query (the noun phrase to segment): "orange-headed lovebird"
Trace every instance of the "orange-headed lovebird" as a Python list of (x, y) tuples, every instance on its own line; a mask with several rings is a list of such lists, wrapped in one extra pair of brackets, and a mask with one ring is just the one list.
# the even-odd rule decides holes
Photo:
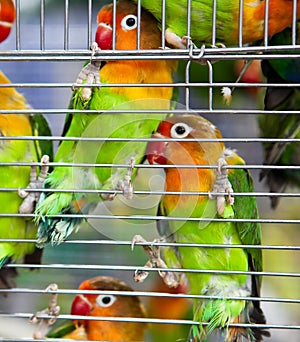
[[(154, 113), (141, 114), (137, 113), (122, 114), (122, 110), (157, 109), (170, 109), (173, 91), (172, 87), (153, 87), (144, 85), (152, 83), (172, 83), (172, 75), (176, 68), (178, 62), (171, 60), (158, 60), (154, 58), (146, 60), (121, 59), (107, 60), (101, 69), (100, 76), (103, 87), (93, 87), (91, 95), (88, 99), (82, 97), (84, 88), (80, 88), (73, 93), (71, 108), (84, 111), (67, 116), (65, 131), (67, 137), (123, 138), (133, 138), (150, 137), (152, 132), (166, 115)], [(83, 218), (79, 216), (67, 217), (68, 214), (87, 214), (104, 198), (96, 194), (85, 194), (81, 191), (80, 193), (73, 192), (67, 193), (55, 193), (42, 197), (36, 211), (39, 222), (38, 240), (40, 245), (50, 242), (54, 244), (62, 243), (73, 231), (78, 229)], [(88, 142), (82, 141), (62, 141), (55, 157), (55, 162), (73, 163), (122, 164), (128, 165), (132, 163), (139, 164), (143, 158), (146, 146), (146, 142), (102, 141)], [(61, 189), (73, 189), (112, 190), (117, 188), (119, 181), (126, 178), (127, 172), (126, 167), (121, 168), (103, 167), (92, 168), (84, 167), (57, 167), (46, 180), (46, 187)], [(135, 50), (137, 46), (137, 7), (128, 0), (119, 0), (116, 6), (116, 50)], [(140, 46), (141, 50), (158, 49), (161, 45), (161, 32), (154, 17), (143, 9), (140, 20)], [(102, 8), (98, 14), (98, 26), (96, 34), (96, 42), (101, 49), (112, 49), (113, 5), (107, 5)], [(46, 215), (66, 214), (65, 218), (51, 218)], [(98, 114), (88, 114), (83, 110), (98, 110)], [(104, 110), (118, 110), (120, 112), (100, 114)], [(138, 87), (126, 87), (132, 83), (144, 86)], [(108, 84), (121, 84), (116, 87), (104, 87)]]
[(15, 21), (16, 15), (15, 7), (14, 2), (13, 0), (0, 0), (0, 43), (6, 39), (10, 33), (13, 25)]
[[(74, 321), (74, 324), (67, 324), (56, 329), (47, 335), (48, 338), (56, 338), (61, 337), (75, 340), (120, 341), (126, 342), (139, 341), (144, 341), (144, 334), (147, 327), (147, 323), (140, 322), (140, 323), (103, 320), (83, 320), (79, 321)], [(71, 314), (75, 315), (97, 317), (113, 317), (146, 318), (145, 310), (139, 298), (135, 295), (123, 296), (116, 294), (107, 294), (84, 294), (76, 295), (71, 307)], [(79, 290), (110, 291), (134, 291), (126, 283), (116, 278), (107, 276), (99, 276), (94, 278), (86, 280), (79, 285)]]
[[(147, 158), (151, 164), (156, 163), (165, 165), (165, 191), (184, 192), (186, 194), (165, 194), (161, 200), (160, 214), (170, 217), (169, 221), (161, 220), (158, 231), (172, 242), (183, 244), (225, 244), (226, 248), (213, 248), (197, 246), (189, 247), (183, 246), (163, 248), (163, 260), (168, 267), (187, 269), (195, 269), (197, 273), (186, 272), (185, 275), (188, 280), (191, 294), (209, 296), (204, 299), (193, 299), (193, 319), (200, 324), (192, 328), (191, 335), (192, 341), (206, 341), (207, 335), (214, 334), (229, 342), (241, 341), (243, 335), (250, 341), (261, 341), (263, 336), (268, 336), (270, 332), (257, 328), (241, 328), (229, 327), (233, 323), (264, 324), (265, 320), (259, 301), (250, 299), (260, 295), (261, 280), (259, 275), (248, 275), (243, 272), (250, 271), (262, 272), (262, 256), (261, 249), (246, 249), (243, 245), (261, 245), (261, 229), (259, 223), (245, 221), (249, 219), (258, 219), (258, 212), (255, 198), (248, 196), (235, 196), (234, 200), (222, 202), (222, 194), (208, 196), (207, 193), (228, 191), (233, 192), (253, 192), (253, 183), (250, 174), (244, 167), (244, 161), (232, 150), (225, 148), (224, 143), (216, 141), (199, 141), (199, 139), (222, 139), (220, 131), (212, 123), (198, 115), (178, 115), (167, 119), (160, 124), (147, 149)], [(175, 140), (167, 142), (155, 141), (155, 138), (166, 138)], [(250, 297), (246, 300), (226, 299), (229, 297)], [(222, 166), (228, 165), (228, 174)], [(230, 169), (230, 165), (243, 167)], [(229, 245), (242, 245), (232, 249)], [(238, 219), (238, 222), (231, 222), (230, 219)], [(206, 195), (196, 194), (203, 191)], [(217, 170), (211, 167), (218, 165)], [(179, 217), (185, 219), (175, 221)], [(195, 139), (189, 142), (185, 139)], [(187, 195), (186, 192), (195, 192)], [(211, 273), (206, 270), (216, 271)], [(190, 166), (201, 166), (196, 168)]]
[[(0, 129), (1, 137), (12, 137), (40, 135), (51, 135), (50, 130), (46, 121), (43, 116), (39, 115), (21, 114), (14, 114), (13, 110), (26, 110), (30, 108), (25, 98), (12, 87), (0, 87), (0, 106), (1, 110), (9, 110), (13, 113), (5, 114), (0, 114)], [(0, 191), (1, 213), (9, 215), (0, 218), (0, 238), (5, 239), (35, 239), (37, 230), (37, 227), (31, 219), (25, 219), (21, 217), (10, 217), (11, 214), (25, 213), (27, 209), (27, 203), (21, 206), (23, 201), (17, 191)], [(0, 160), (1, 163), (22, 163), (39, 162), (45, 153), (51, 157), (52, 149), (52, 142), (39, 142), (31, 140), (15, 140), (1, 139)], [(30, 177), (32, 173), (30, 166), (5, 165), (1, 165), (0, 170), (0, 188), (26, 188), (31, 181)], [(31, 255), (35, 250), (35, 243), (20, 243), (0, 242), (0, 267), (11, 259), (16, 260), (24, 256), (28, 263), (39, 262), (35, 259), (30, 259)], [(4, 268), (0, 270), (0, 286), (9, 287), (13, 285), (10, 279), (10, 275), (13, 275), (13, 269), (6, 269)], [(10, 82), (1, 71), (0, 74), (0, 84), (9, 84)], [(40, 251), (36, 250), (35, 257), (40, 258)]]
[[(216, 28), (215, 37), (216, 43), (224, 44), (227, 46), (237, 45), (239, 42), (239, 29), (240, 7), (241, 2), (238, 0), (220, 0), (216, 2)], [(191, 3), (191, 15), (190, 36), (194, 43), (199, 44), (205, 43), (212, 44), (213, 30), (213, 12), (214, 8), (212, 0), (193, 0)], [(255, 42), (264, 38), (264, 30), (265, 12), (266, 0), (244, 0), (242, 9), (243, 13), (242, 18), (242, 44)], [(166, 39), (171, 44), (179, 48), (184, 46), (179, 38), (187, 35), (188, 1), (184, 0), (165, 0), (166, 7), (165, 12)], [(268, 36), (271, 36), (292, 24), (293, 16), (293, 0), (269, 0), (269, 9)], [(159, 22), (162, 22), (162, 1), (144, 0), (141, 3), (143, 7), (153, 14)], [(300, 18), (300, 1), (297, 4), (297, 18)], [(137, 0), (133, 0), (136, 4)]]

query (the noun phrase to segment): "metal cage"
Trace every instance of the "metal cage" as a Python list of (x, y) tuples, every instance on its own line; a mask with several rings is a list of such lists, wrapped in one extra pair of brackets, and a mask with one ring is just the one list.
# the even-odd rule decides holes
[[(262, 248), (264, 256), (263, 284), (261, 301), (272, 336), (268, 341), (298, 341), (300, 336), (299, 295), (299, 274), (298, 255), (300, 243), (298, 230), (300, 226), (299, 205), (299, 188), (290, 188), (280, 195), (280, 206), (274, 211), (270, 209), (269, 196), (273, 196), (259, 179), (260, 169), (271, 167), (263, 164), (262, 143), (267, 141), (278, 142), (278, 139), (260, 137), (256, 122), (257, 115), (280, 114), (280, 111), (264, 111), (262, 104), (263, 92), (268, 84), (262, 80), (251, 84), (243, 81), (235, 82), (239, 72), (234, 74), (235, 62), (243, 60), (258, 61), (269, 58), (300, 58), (299, 47), (296, 43), (296, 11), (297, 1), (294, 1), (293, 42), (292, 46), (269, 46), (266, 27), (264, 42), (259, 45), (244, 45), (240, 34), (239, 47), (195, 47), (181, 50), (166, 48), (162, 35), (162, 49), (150, 51), (140, 50), (129, 51), (111, 50), (103, 51), (94, 58), (101, 60), (136, 59), (174, 59), (181, 62), (175, 83), (169, 85), (178, 89), (180, 107), (170, 112), (199, 113), (219, 127), (228, 146), (238, 149), (240, 155), (245, 159), (254, 179), (256, 192), (263, 232)], [(4, 267), (18, 269), (17, 287), (1, 290), (0, 328), (0, 341), (30, 341), (37, 326), (28, 323), (28, 319), (36, 312), (47, 306), (50, 294), (44, 289), (52, 282), (58, 283), (59, 304), (62, 308), (58, 319), (71, 319), (69, 305), (81, 280), (100, 275), (112, 275), (126, 280), (146, 304), (153, 297), (187, 298), (194, 297), (186, 294), (170, 294), (153, 290), (157, 272), (153, 270), (150, 278), (142, 284), (136, 284), (131, 277), (137, 268), (141, 269), (146, 259), (141, 247), (137, 245), (131, 253), (131, 237), (144, 226), (143, 232), (149, 239), (156, 237), (155, 211), (143, 210), (143, 205), (136, 204), (142, 199), (154, 197), (154, 205), (160, 195), (164, 193), (163, 189), (157, 190), (148, 187), (148, 179), (157, 175), (149, 165), (138, 165), (139, 175), (135, 183), (134, 204), (121, 200), (108, 211), (103, 211), (94, 215), (87, 215), (90, 221), (68, 241), (58, 246), (47, 246), (44, 251), (43, 261), (38, 271), (29, 271), (34, 265), (10, 263)], [(44, 113), (51, 125), (55, 147), (60, 140), (65, 114), (72, 111), (67, 110), (72, 88), (83, 64), (91, 58), (90, 47), (96, 27), (96, 15), (101, 6), (111, 1), (93, 0), (15, 0), (17, 19), (9, 38), (1, 44), (0, 57), (1, 70), (10, 78), (13, 87), (23, 94), (33, 109), (22, 111), (0, 109), (0, 114), (15, 113)], [(167, 324), (190, 327), (193, 322), (191, 314), (181, 319), (150, 317), (145, 320), (162, 328)], [(222, 100), (221, 87), (235, 87), (232, 103), (228, 106)], [(300, 165), (289, 165), (285, 167), (299, 173)], [(213, 24), (212, 46), (216, 43), (216, 28)], [(220, 0), (211, 0), (212, 5), (216, 9)], [(283, 84), (288, 87), (299, 87), (300, 84)], [(192, 1), (187, 1), (187, 16)], [(154, 337), (149, 334), (146, 340), (155, 341)], [(18, 190), (2, 188), (1, 192)], [(100, 227), (95, 229), (95, 222), (101, 222)], [(290, 142), (299, 143), (299, 139), (293, 138)], [(10, 217), (23, 215), (11, 212)], [(287, 49), (293, 50), (293, 55), (286, 53)], [(8, 215), (0, 210), (0, 217)], [(288, 112), (299, 114), (298, 110)], [(1, 160), (0, 166), (6, 166)], [(199, 66), (200, 60), (204, 65)]]

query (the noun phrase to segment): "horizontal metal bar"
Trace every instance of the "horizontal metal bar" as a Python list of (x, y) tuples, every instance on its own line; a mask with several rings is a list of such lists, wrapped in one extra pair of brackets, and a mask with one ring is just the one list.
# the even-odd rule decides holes
[[(55, 189), (45, 188), (20, 188), (28, 192), (40, 193), (62, 193), (85, 194), (116, 194), (124, 195), (122, 190), (109, 189), (111, 190), (93, 189), (85, 189), (81, 188), (75, 189), (61, 189), (53, 188)], [(201, 196), (222, 196), (225, 194), (222, 192), (209, 192), (175, 191), (167, 191), (138, 190), (134, 190), (132, 194), (139, 195), (151, 195), (155, 196), (170, 195), (178, 195)], [(252, 192), (233, 192), (234, 197), (284, 197), (300, 197), (300, 192), (290, 193), (262, 192)], [(18, 192), (19, 188), (0, 188), (0, 192)]]
[[(136, 271), (137, 269), (142, 271), (153, 272), (159, 271), (160, 272), (188, 273), (210, 274), (221, 275), (255, 275), (260, 276), (283, 277), (290, 277), (295, 278), (300, 277), (300, 273), (286, 272), (282, 272), (250, 271), (218, 270), (203, 270), (193, 269), (171, 268), (151, 268), (143, 266), (135, 266), (113, 265), (99, 265), (85, 264), (83, 269), (90, 270), (107, 270), (111, 271), (115, 270), (122, 271)], [(82, 269), (82, 264), (40, 264), (42, 265), (34, 264), (10, 264), (10, 263), (6, 265), (5, 264), (5, 268), (20, 268), (24, 269), (28, 268), (51, 269)]]
[[(272, 250), (297, 251), (300, 251), (300, 246), (273, 245), (260, 245), (232, 244), (209, 244), (187, 243), (182, 243), (174, 242), (174, 243), (154, 240), (156, 241), (142, 242), (138, 242), (134, 243), (134, 246), (152, 246), (175, 247), (186, 247), (209, 248), (231, 248), (258, 249), (265, 250), (263, 249)], [(132, 241), (108, 240), (66, 240), (61, 243), (68, 244), (80, 244), (97, 245), (120, 246), (128, 246), (132, 247), (133, 243)], [(37, 243), (37, 239), (5, 239), (0, 239), (0, 242), (25, 243)]]
[(18, 293), (25, 294), (52, 294), (75, 295), (80, 294), (111, 295), (126, 296), (124, 297), (136, 296), (150, 298), (171, 298), (176, 299), (180, 298), (187, 299), (212, 299), (216, 300), (223, 299), (234, 300), (257, 301), (271, 303), (296, 304), (300, 304), (300, 299), (286, 298), (257, 297), (241, 296), (216, 296), (200, 295), (180, 293), (157, 292), (147, 291), (124, 291), (102, 290), (83, 290), (65, 289), (51, 290), (39, 289), (17, 288), (13, 288), (11, 289), (0, 289), (0, 293), (5, 294), (14, 294)]
[[(180, 60), (199, 59), (203, 60), (208, 59), (235, 59), (240, 58), (265, 59), (263, 58), (274, 59), (299, 58), (300, 54), (300, 45), (286, 45), (264, 46), (225, 47), (214, 48), (212, 47), (205, 47), (204, 54), (200, 48), (184, 49), (162, 49), (140, 50), (102, 50), (93, 56), (93, 60), (126, 60), (130, 59), (134, 60), (145, 59), (176, 59)], [(35, 59), (42, 61), (50, 58), (55, 61), (62, 60), (88, 60), (91, 56), (91, 51), (87, 49), (33, 49), (29, 50), (24, 49), (16, 50), (5, 50), (0, 52), (0, 60), (6, 61), (19, 60), (30, 60)]]
[(22, 88), (20, 89), (29, 88), (37, 88), (41, 89), (52, 88), (56, 89), (61, 88), (73, 89), (74, 88), (113, 88), (117, 87), (136, 88), (136, 87), (143, 88), (159, 88), (163, 87), (182, 88), (188, 86), (192, 88), (205, 88), (209, 87), (218, 88), (226, 87), (243, 88), (255, 87), (258, 88), (272, 87), (273, 88), (300, 88), (300, 83), (293, 82), (287, 83), (281, 83), (279, 82), (275, 83), (261, 82), (252, 83), (234, 82), (215, 82), (211, 83), (205, 82), (195, 82), (187, 81), (189, 82), (159, 83), (108, 83), (99, 83), (101, 84), (91, 83), (80, 84), (78, 83), (18, 83), (0, 84), (0, 88)]
[[(108, 141), (115, 142), (149, 142), (153, 141), (153, 137), (145, 138), (128, 138), (106, 137), (83, 137), (67, 136), (69, 137), (61, 136), (0, 136), (0, 141), (4, 141), (8, 140), (17, 141), (76, 141), (85, 142), (83, 141), (92, 142), (104, 142)], [(184, 141), (187, 142), (215, 142), (248, 143), (292, 143), (296, 143), (300, 142), (300, 138), (259, 138), (261, 137), (253, 138), (249, 137), (241, 138), (236, 138), (185, 138)], [(182, 142), (182, 139), (178, 138), (155, 138), (155, 142)]]
[(292, 111), (288, 110), (277, 111), (265, 110), (255, 110), (232, 109), (228, 110), (222, 109), (214, 109), (210, 110), (206, 109), (182, 109), (166, 110), (148, 109), (128, 110), (124, 109), (96, 110), (88, 110), (64, 109), (29, 109), (25, 110), (0, 110), (0, 114), (65, 114), (91, 114), (89, 115), (95, 114), (99, 115), (101, 112), (101, 115), (112, 114), (137, 114), (141, 115), (146, 114), (195, 114), (204, 115), (202, 114), (238, 115), (247, 115), (251, 114), (256, 115), (292, 115), (299, 114), (300, 112), (299, 110)]
[[(191, 320), (164, 319), (148, 318), (142, 318), (120, 317), (104, 317), (86, 316), (72, 315), (62, 314), (57, 316), (56, 319), (69, 320), (80, 320), (101, 321), (124, 322), (148, 323), (155, 324), (173, 324), (194, 325), (198, 325), (199, 322)], [(272, 329), (300, 329), (299, 325), (270, 324), (257, 324), (235, 323), (229, 323), (228, 327), (240, 327), (255, 329), (255, 328)], [(0, 313), (0, 317), (21, 318), (25, 318), (29, 319), (32, 317), (32, 313), (26, 313), (4, 314)], [(46, 319), (54, 317), (54, 316), (42, 314), (35, 316), (39, 319)], [(204, 327), (207, 323), (202, 323)], [(46, 339), (50, 342), (51, 340)], [(57, 341), (57, 339), (54, 340)]]
[[(168, 164), (166, 165), (156, 164), (152, 165), (148, 164), (138, 164), (133, 167), (139, 169), (205, 169), (216, 169), (219, 167), (216, 165), (210, 165), (188, 164), (180, 164), (172, 165)], [(128, 168), (128, 164), (114, 164), (108, 163), (104, 164), (96, 163), (77, 163), (55, 162), (49, 162), (47, 165), (50, 167), (71, 167), (78, 168), (82, 167), (87, 168)], [(300, 170), (300, 165), (256, 165), (246, 164), (244, 165), (228, 165), (224, 166), (224, 169), (237, 169), (256, 170), (254, 169), (263, 170)], [(1, 162), (0, 165), (4, 167), (11, 166), (18, 166), (22, 167), (31, 166), (43, 166), (42, 162)]]
[[(82, 214), (60, 214), (58, 215), (43, 215), (44, 218), (64, 218), (62, 219), (71, 218), (82, 219), (86, 220), (91, 219), (99, 219), (124, 220), (133, 221), (137, 220), (144, 221), (158, 221), (156, 220), (165, 221), (178, 221), (183, 222), (187, 221), (202, 222), (242, 222), (271, 224), (275, 224), (279, 223), (284, 224), (300, 224), (300, 219), (271, 219), (263, 218), (253, 219), (245, 218), (241, 219), (231, 218), (226, 219), (220, 218), (204, 218), (182, 217), (178, 217), (147, 215), (104, 215)], [(14, 217), (33, 218), (37, 218), (37, 215), (33, 214), (14, 214), (0, 213), (0, 218), (5, 217)]]

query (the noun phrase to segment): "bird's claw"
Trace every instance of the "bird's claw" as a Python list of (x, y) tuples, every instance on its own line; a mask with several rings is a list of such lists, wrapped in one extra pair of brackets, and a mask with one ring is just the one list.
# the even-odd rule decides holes
[[(51, 293), (51, 297), (49, 301), (49, 307), (41, 311), (36, 312), (29, 320), (32, 323), (38, 323), (39, 321), (39, 326), (37, 330), (35, 331), (34, 335), (34, 339), (44, 339), (48, 332), (49, 328), (49, 326), (54, 324), (55, 323), (60, 311), (60, 306), (57, 305), (57, 301), (58, 295), (57, 293)], [(53, 283), (48, 286), (45, 290), (47, 292), (52, 291), (56, 291), (59, 289), (58, 288), (57, 284)], [(39, 318), (39, 316), (45, 316), (43, 315), (47, 315), (50, 317), (44, 318)]]
[(131, 177), (132, 179), (132, 175), (134, 168), (135, 158), (131, 156), (128, 169), (123, 180), (119, 180), (117, 186), (117, 190), (121, 190), (123, 192), (123, 196), (127, 199), (132, 199), (133, 197), (133, 187)]
[[(76, 80), (76, 84), (96, 84), (100, 85), (101, 84), (100, 79), (100, 73), (101, 61), (93, 59), (96, 53), (100, 51), (100, 47), (99, 49), (97, 42), (93, 42), (91, 45), (91, 51), (90, 63), (83, 67), (78, 75), (77, 79)], [(85, 100), (86, 101), (90, 99), (92, 91), (92, 87), (83, 87), (81, 95), (84, 101)], [(78, 87), (74, 85), (73, 85), (72, 89), (73, 91), (77, 89), (78, 89)]]
[[(123, 191), (122, 192), (123, 196), (127, 199), (129, 199), (129, 200), (133, 198), (133, 194), (132, 175), (134, 169), (135, 159), (136, 158), (132, 157), (130, 159), (128, 168), (123, 180), (119, 180), (116, 186), (115, 190)], [(102, 197), (106, 200), (112, 200), (116, 197), (117, 193), (111, 193), (109, 194), (103, 194)]]
[[(161, 268), (165, 269), (168, 268), (164, 261), (161, 259), (160, 252), (160, 246), (156, 245), (144, 245), (143, 247), (144, 251), (148, 254), (149, 258), (147, 262), (144, 267), (153, 268)], [(174, 272), (162, 271), (158, 271), (160, 276), (168, 287), (176, 287), (179, 285), (178, 276)], [(143, 282), (148, 276), (149, 272), (142, 270), (136, 270), (134, 274), (134, 280), (137, 282)], [(132, 240), (131, 246), (133, 250), (135, 243), (148, 243), (141, 235), (135, 235)], [(156, 239), (152, 242), (162, 242), (165, 240), (160, 239)]]
[(168, 45), (174, 48), (181, 49), (187, 49), (187, 46), (186, 41), (182, 40), (184, 39), (180, 37), (172, 31), (168, 29), (165, 32), (165, 39)]
[[(233, 189), (231, 184), (228, 178), (228, 169), (224, 166), (228, 166), (226, 160), (222, 157), (218, 159), (218, 166), (216, 172), (216, 180), (212, 191), (215, 192), (227, 194), (227, 201), (229, 205), (233, 205), (234, 204)], [(217, 212), (220, 216), (224, 213), (226, 202), (225, 195), (215, 195), (209, 194), (210, 198), (212, 199), (216, 198), (217, 202)]]
[[(30, 178), (30, 182), (26, 189), (38, 189), (42, 188), (43, 183), (47, 176), (49, 168), (48, 164), (49, 164), (49, 155), (44, 155), (41, 159), (41, 167), (39, 175), (37, 176), (37, 166), (31, 166)], [(32, 191), (29, 192), (24, 189), (18, 188), (18, 195), (24, 199), (19, 208), (19, 213), (24, 214), (30, 214), (34, 212), (36, 203), (37, 203), (41, 194), (40, 192), (36, 192)]]

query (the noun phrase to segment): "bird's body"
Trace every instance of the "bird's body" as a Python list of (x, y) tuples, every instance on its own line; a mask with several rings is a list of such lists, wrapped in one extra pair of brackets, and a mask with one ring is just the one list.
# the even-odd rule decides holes
[[(88, 102), (82, 98), (82, 88), (74, 92), (72, 100), (71, 108), (83, 110), (80, 114), (73, 114), (67, 118), (66, 136), (70, 137), (127, 138), (149, 137), (161, 118), (166, 115), (130, 113), (125, 115), (121, 110), (171, 109), (172, 87), (126, 87), (131, 84), (172, 83), (172, 75), (176, 68), (177, 63), (173, 61), (159, 60), (113, 60), (107, 61), (100, 71), (100, 79), (103, 84), (123, 84), (119, 87), (105, 87), (95, 88)], [(49, 242), (58, 243), (65, 239), (72, 231), (77, 229), (82, 219), (51, 220), (43, 216), (65, 213), (86, 213), (99, 202), (104, 199), (99, 196), (85, 196), (81, 194), (64, 193), (48, 196), (39, 205), (37, 212), (40, 218), (39, 239), (41, 243)], [(63, 141), (60, 145), (55, 158), (56, 162), (72, 162), (110, 164), (129, 164), (132, 156), (137, 164), (143, 159), (146, 143), (134, 142), (111, 142), (81, 143), (70, 141)], [(73, 168), (56, 168), (46, 181), (48, 187), (64, 189), (115, 189), (117, 184), (126, 174), (126, 168)], [(117, 2), (116, 41), (116, 50), (126, 49), (131, 50), (136, 49), (136, 26), (127, 26), (132, 24), (132, 20), (137, 22), (137, 9), (135, 5), (126, 0)], [(161, 47), (161, 33), (157, 26), (157, 21), (148, 13), (142, 10), (141, 25), (141, 49), (152, 49)], [(112, 49), (112, 4), (102, 8), (98, 14), (98, 29), (96, 33), (96, 41), (101, 49)], [(104, 110), (118, 110), (122, 113), (111, 113), (100, 115)], [(97, 110), (99, 114), (86, 114), (84, 110)]]
[[(9, 214), (0, 218), (0, 237), (8, 239), (35, 239), (37, 230), (36, 226), (30, 218), (18, 217), (11, 217), (10, 215), (19, 213), (19, 208), (23, 201), (17, 191), (12, 191), (8, 190), (0, 193), (1, 205), (1, 214)], [(30, 140), (10, 140), (1, 140), (0, 159), (1, 163), (24, 163), (39, 162), (42, 154), (40, 143)], [(2, 137), (9, 137), (32, 136), (37, 134), (40, 128), (38, 124), (45, 124), (47, 132), (49, 133), (46, 121), (41, 117), (37, 121), (33, 115), (25, 114), (10, 114), (0, 114), (0, 131)], [(0, 174), (1, 188), (27, 188), (30, 181), (31, 170), (30, 166), (9, 165), (2, 165), (0, 169)], [(0, 242), (0, 263), (1, 267), (9, 258), (16, 260), (31, 254), (35, 251), (35, 243), (20, 243)], [(0, 87), (0, 106), (2, 110), (26, 110), (30, 108), (25, 98), (12, 87)], [(2, 72), (0, 72), (0, 84), (9, 84), (10, 82)], [(4, 284), (7, 280), (9, 282), (4, 286), (10, 286), (9, 281), (6, 277), (1, 275), (6, 270), (0, 270), (0, 275)]]
[[(90, 320), (74, 321), (74, 325), (69, 324), (49, 333), (47, 337), (61, 337), (76, 340), (107, 341), (121, 341), (125, 342), (138, 341), (144, 341), (144, 332), (147, 327), (147, 323), (139, 323), (115, 321), (109, 320)], [(145, 310), (139, 298), (135, 295), (129, 296), (125, 296), (110, 294), (87, 294), (77, 295), (72, 303), (71, 314), (75, 315), (97, 317), (118, 317), (146, 318)], [(126, 283), (116, 278), (104, 276), (101, 276), (86, 280), (79, 285), (79, 290), (104, 291), (134, 291)], [(69, 329), (70, 331), (62, 336), (60, 335)]]
[[(213, 35), (213, 2), (210, 0), (195, 0), (191, 1), (191, 18), (190, 33), (187, 32), (187, 20), (188, 12), (187, 1), (183, 0), (166, 0), (166, 15), (165, 20), (166, 24), (166, 28), (180, 37), (189, 35), (196, 44), (206, 43), (211, 44)], [(216, 31), (215, 35), (217, 43), (221, 43), (227, 46), (238, 45), (239, 41), (239, 16), (240, 0), (220, 0), (216, 2)], [(264, 38), (265, 7), (266, 0), (243, 0), (243, 7), (242, 26), (243, 30), (242, 39), (243, 44), (255, 42)], [(268, 36), (269, 36), (281, 31), (292, 23), (293, 4), (293, 0), (269, 0), (269, 7)], [(143, 0), (141, 5), (156, 17), (158, 21), (162, 22), (162, 2), (156, 2), (149, 0)], [(300, 5), (297, 3), (297, 14), (299, 18)]]
[[(261, 271), (262, 267), (261, 251), (243, 248), (242, 244), (260, 244), (261, 238), (260, 225), (256, 223), (222, 221), (217, 219), (238, 219), (257, 218), (258, 214), (255, 199), (251, 197), (236, 197), (233, 205), (226, 203), (220, 213), (217, 209), (217, 201), (204, 195), (166, 195), (162, 197), (160, 213), (167, 216), (176, 217), (187, 217), (186, 221), (168, 221), (168, 228), (161, 232), (177, 243), (192, 244), (242, 245), (236, 248), (177, 247), (173, 251), (165, 247), (164, 257), (168, 267), (199, 270), (198, 273), (185, 273), (190, 286), (190, 293), (200, 295), (215, 296), (220, 299), (194, 300), (194, 319), (200, 323), (200, 330), (192, 332), (195, 340), (204, 341), (206, 336), (212, 333), (216, 329), (226, 328), (229, 323), (249, 322), (265, 323), (264, 318), (258, 302), (225, 299), (229, 297), (242, 297), (259, 296), (260, 281), (258, 276), (251, 277), (252, 287), (248, 287), (248, 276), (244, 273), (250, 270)], [(216, 181), (216, 171), (209, 166), (217, 165), (220, 158), (224, 159), (229, 166), (228, 177), (234, 191), (239, 192), (253, 192), (252, 180), (247, 170), (243, 169), (236, 169), (230, 170), (230, 165), (244, 165), (244, 161), (232, 150), (226, 149), (222, 142), (187, 142), (183, 138), (210, 139), (222, 138), (219, 130), (212, 124), (199, 116), (185, 115), (171, 117), (160, 124), (154, 137), (183, 139), (178, 142), (159, 143), (154, 141), (149, 143), (148, 150), (148, 159), (151, 164), (155, 162), (168, 165), (179, 165), (179, 168), (165, 168), (166, 177), (165, 186), (165, 191), (198, 192), (212, 192)], [(238, 341), (243, 334), (254, 341), (260, 341), (260, 331), (254, 330), (229, 328), (223, 331), (225, 341)], [(207, 165), (209, 168), (185, 168), (180, 165)], [(208, 270), (228, 271), (229, 274), (216, 274), (209, 272), (200, 272)], [(207, 327), (201, 324), (208, 323)]]

